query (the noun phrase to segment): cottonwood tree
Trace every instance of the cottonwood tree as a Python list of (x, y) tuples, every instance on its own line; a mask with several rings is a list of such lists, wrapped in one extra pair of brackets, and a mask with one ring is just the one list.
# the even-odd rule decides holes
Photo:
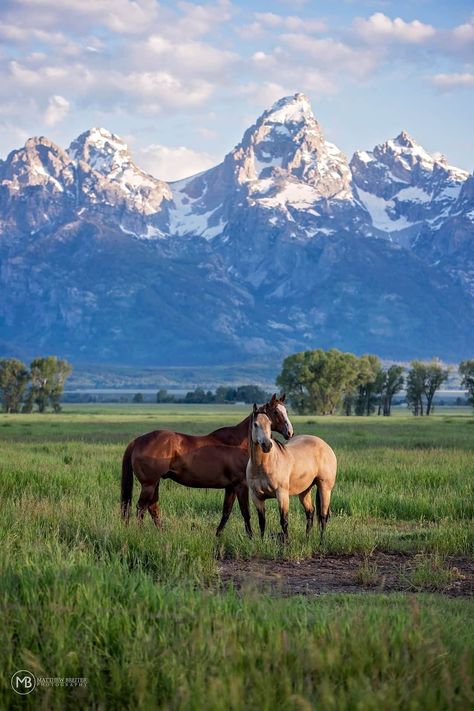
[(369, 415), (376, 410), (377, 402), (380, 398), (384, 375), (379, 358), (374, 355), (365, 355), (358, 359), (357, 389), (355, 401), (355, 411), (356, 415)]
[(161, 389), (157, 392), (156, 397), (156, 402), (159, 403), (170, 403), (175, 401), (175, 397), (174, 395), (169, 393), (166, 389)]
[(309, 385), (312, 379), (311, 368), (311, 355), (314, 351), (305, 351), (296, 353), (284, 359), (281, 373), (279, 375), (276, 380), (276, 384), (284, 390), (294, 410), (299, 414), (304, 414), (310, 412), (312, 406), (310, 400)]
[[(432, 412), (434, 395), (441, 385), (448, 377), (449, 373), (448, 369), (443, 368), (437, 360), (433, 359), (430, 363), (426, 363), (419, 361), (412, 361), (410, 370), (407, 379), (407, 403), (411, 407), (413, 414), (423, 416), (425, 411), (427, 416)], [(426, 405), (426, 410), (424, 410), (424, 399), (425, 397)]]
[(430, 363), (426, 364), (424, 388), (424, 393), (427, 401), (426, 408), (426, 415), (430, 415), (433, 405), (432, 405), (434, 396), (436, 392), (447, 379), (449, 375), (449, 369), (443, 367), (438, 361), (433, 359)]
[(459, 365), (459, 372), (462, 377), (461, 382), (461, 386), (465, 388), (468, 392), (468, 400), (470, 404), (474, 407), (474, 359), (462, 361)]
[(407, 377), (407, 386), (406, 397), (407, 403), (415, 416), (423, 416), (424, 412), (423, 398), (424, 390), (425, 367), (423, 363), (419, 361), (412, 361), (410, 370)]
[(385, 416), (390, 416), (393, 397), (397, 393), (402, 389), (404, 384), (403, 367), (399, 365), (391, 365), (384, 374), (382, 385), (378, 415), (382, 413)]
[(25, 411), (31, 411), (34, 405), (37, 405), (39, 412), (44, 412), (49, 404), (55, 412), (59, 412), (61, 408), (60, 403), (60, 399), (64, 389), (65, 381), (72, 371), (71, 365), (65, 360), (59, 359), (55, 356), (34, 359), (30, 365), (31, 379), (31, 384), (30, 389), (25, 407)]
[(19, 411), (27, 385), (30, 379), (30, 374), (25, 364), (17, 359), (12, 358), (10, 359), (0, 359), (0, 399), (3, 411), (9, 413), (14, 413)]
[(341, 402), (344, 394), (353, 390), (357, 381), (358, 369), (358, 359), (352, 353), (344, 353), (336, 349), (325, 351), (320, 349), (297, 353), (288, 357), (284, 360), (281, 372), (276, 381), (277, 385), (286, 392), (292, 406), (299, 414), (313, 413), (326, 415), (333, 414)]

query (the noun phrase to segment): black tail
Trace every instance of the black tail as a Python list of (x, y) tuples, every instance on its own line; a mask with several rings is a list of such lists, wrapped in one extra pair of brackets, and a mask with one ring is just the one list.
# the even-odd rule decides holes
[(321, 504), (320, 491), (318, 485), (316, 488), (316, 494), (315, 499), (318, 522), (320, 521), (321, 517)]
[(321, 545), (323, 541), (325, 529), (329, 518), (329, 508), (327, 514), (323, 514), (321, 493), (319, 487), (317, 487), (316, 500), (316, 507), (318, 518), (320, 533), (320, 539)]
[(135, 442), (133, 440), (127, 447), (124, 453), (122, 463), (121, 488), (121, 506), (122, 516), (127, 522), (129, 518), (133, 487), (133, 471), (131, 459)]

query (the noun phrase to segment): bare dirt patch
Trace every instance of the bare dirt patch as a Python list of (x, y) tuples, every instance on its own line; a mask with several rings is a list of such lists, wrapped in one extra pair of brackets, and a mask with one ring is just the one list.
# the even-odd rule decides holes
[(232, 584), (239, 590), (251, 588), (282, 595), (316, 595), (328, 593), (401, 592), (435, 592), (454, 597), (470, 597), (474, 595), (474, 562), (471, 558), (447, 557), (442, 564), (442, 575), (429, 575), (420, 583), (418, 572), (426, 559), (418, 555), (407, 555), (376, 552), (369, 556), (359, 555), (325, 555), (299, 561), (264, 560), (242, 560), (229, 559), (218, 562), (222, 584), (226, 587)]

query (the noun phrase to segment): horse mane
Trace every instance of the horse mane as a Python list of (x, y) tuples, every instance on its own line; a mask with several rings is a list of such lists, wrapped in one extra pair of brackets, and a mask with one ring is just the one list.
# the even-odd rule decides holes
[[(247, 437), (250, 425), (253, 417), (253, 412), (244, 419), (244, 420), (237, 424), (232, 426), (227, 426), (219, 428), (212, 432), (209, 435), (221, 441), (225, 444), (234, 445), (240, 444), (243, 438)], [(258, 408), (257, 412), (260, 414), (267, 414), (267, 403)]]
[(247, 435), (248, 427), (248, 423), (251, 417), (249, 414), (244, 420), (237, 424), (232, 426), (227, 426), (219, 428), (212, 432), (209, 435), (221, 441), (225, 444), (233, 445), (242, 443), (242, 431)]
[(286, 445), (278, 440), (272, 437), (272, 442), (278, 446), (281, 452), (286, 450)]

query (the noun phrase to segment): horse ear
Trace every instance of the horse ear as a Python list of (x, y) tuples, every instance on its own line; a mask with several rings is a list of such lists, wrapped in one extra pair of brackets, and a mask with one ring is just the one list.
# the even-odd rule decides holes
[(273, 393), (272, 398), (271, 396), (270, 404), (274, 404), (276, 400), (276, 393)]
[(255, 402), (253, 405), (253, 413), (254, 417), (256, 415), (258, 411), (258, 408)]
[(280, 397), (280, 402), (282, 402), (282, 404), (285, 400), (286, 395), (284, 392)]

